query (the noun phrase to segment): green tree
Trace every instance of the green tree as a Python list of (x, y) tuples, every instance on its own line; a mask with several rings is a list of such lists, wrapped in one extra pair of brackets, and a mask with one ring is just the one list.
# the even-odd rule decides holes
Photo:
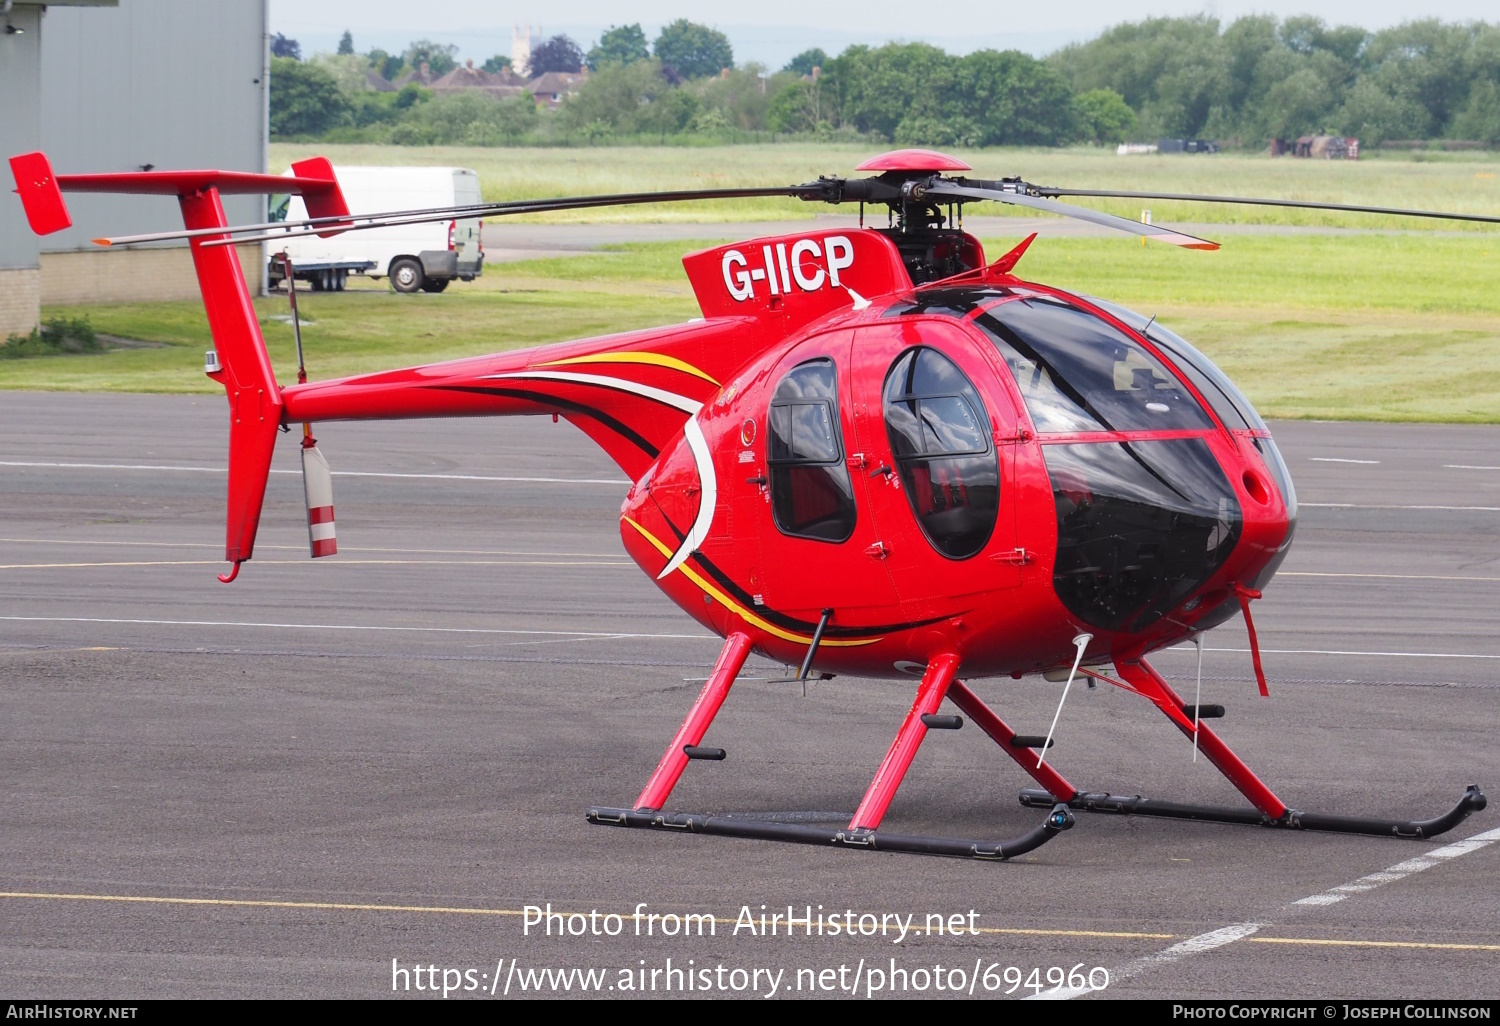
[(562, 72), (575, 73), (581, 70), (585, 57), (575, 42), (567, 35), (558, 35), (545, 40), (532, 49), (528, 72), (534, 76), (550, 72)]
[(800, 76), (806, 75), (810, 76), (814, 68), (820, 68), (827, 64), (829, 57), (821, 48), (811, 48), (800, 53), (794, 57), (784, 66), (783, 71), (795, 73)]
[(1482, 80), (1473, 86), (1467, 106), (1455, 117), (1451, 134), (1457, 138), (1481, 141), (1491, 148), (1500, 147), (1500, 85), (1491, 80)]
[(334, 77), (327, 71), (317, 66), (305, 64), (293, 58), (273, 57), (271, 61), (270, 102), (270, 130), (273, 137), (300, 135), (315, 135), (353, 123), (351, 105), (339, 89)]
[(650, 55), (645, 34), (639, 23), (608, 28), (600, 37), (599, 41), (587, 54), (586, 61), (590, 71), (596, 71), (606, 63), (630, 64), (648, 59)]
[(499, 74), (511, 70), (513, 65), (510, 57), (502, 55), (493, 55), (484, 61), (480, 69), (492, 74)]
[(687, 129), (701, 109), (701, 103), (692, 93), (668, 82), (659, 61), (651, 59), (626, 65), (610, 63), (602, 66), (598, 72), (590, 75), (577, 92), (564, 101), (559, 116), (564, 130), (598, 138), (616, 135), (654, 134), (678, 134)]
[(952, 143), (952, 138), (933, 138), (924, 126), (939, 125), (950, 119), (955, 59), (935, 47), (925, 43), (891, 44), (876, 48), (852, 46), (828, 62), (823, 79), (824, 99), (836, 114), (839, 123), (849, 125), (861, 133), (874, 133), (888, 140), (895, 140), (899, 124), (909, 122), (903, 139), (937, 144)]
[(767, 127), (773, 132), (789, 134), (803, 134), (815, 132), (823, 122), (820, 91), (821, 83), (796, 79), (788, 82), (774, 94), (768, 106), (766, 118)]
[(340, 39), (337, 49), (337, 55), (350, 55), (354, 54), (354, 50), (352, 33), (348, 30), (345, 30)]
[(691, 22), (686, 19), (678, 19), (662, 29), (654, 44), (654, 56), (664, 65), (669, 66), (685, 79), (718, 74), (723, 69), (733, 67), (733, 52), (728, 38), (722, 33), (703, 25)]
[(434, 76), (442, 76), (453, 70), (457, 66), (456, 57), (458, 46), (451, 44), (440, 44), (424, 38), (412, 42), (403, 54), (403, 62), (406, 67), (415, 71), (420, 69), (423, 63), (427, 63), (430, 73)]
[(398, 55), (392, 55), (381, 49), (372, 49), (366, 57), (370, 68), (388, 80), (391, 80), (398, 76), (403, 65), (403, 59)]
[[(760, 131), (768, 129), (768, 111), (780, 88), (794, 77), (783, 72), (767, 77), (762, 65), (751, 63), (742, 68), (732, 70), (725, 76), (697, 80), (684, 87), (695, 94), (705, 109), (720, 112), (723, 123), (720, 133), (725, 129)], [(698, 125), (710, 124), (700, 115)]]
[(1135, 127), (1137, 119), (1135, 113), (1118, 93), (1110, 89), (1096, 89), (1079, 94), (1076, 99), (1081, 137), (1091, 142), (1103, 145), (1125, 142)]
[(404, 139), (424, 144), (494, 146), (514, 142), (537, 128), (539, 116), (535, 103), (526, 96), (497, 100), (478, 91), (457, 91), (438, 96), (410, 112), (403, 120), (401, 135)]
[(953, 70), (953, 94), (949, 100), (950, 120), (957, 124), (972, 125), (976, 145), (1060, 145), (1076, 137), (1078, 126), (1073, 93), (1059, 71), (1020, 51), (979, 50), (955, 62)]

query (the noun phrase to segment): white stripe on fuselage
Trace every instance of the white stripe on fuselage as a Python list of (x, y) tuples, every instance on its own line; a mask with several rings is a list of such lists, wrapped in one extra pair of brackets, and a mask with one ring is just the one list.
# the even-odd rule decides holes
[(597, 386), (630, 393), (676, 408), (689, 415), (683, 430), (693, 457), (701, 486), (699, 510), (694, 522), (683, 541), (657, 579), (662, 579), (678, 568), (707, 538), (712, 526), (716, 502), (716, 476), (707, 442), (695, 418), (702, 408), (701, 403), (665, 390), (616, 377), (561, 371), (526, 371), (489, 375), (486, 379), (542, 379)]

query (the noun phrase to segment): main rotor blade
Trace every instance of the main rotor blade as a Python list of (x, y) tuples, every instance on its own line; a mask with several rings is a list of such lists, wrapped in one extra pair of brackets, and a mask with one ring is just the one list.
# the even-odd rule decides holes
[(1186, 248), (1212, 251), (1221, 248), (1218, 243), (1155, 225), (1146, 224), (1078, 206), (1004, 190), (953, 185), (945, 182), (936, 182), (924, 188), (922, 197), (948, 197), (956, 199), (991, 200), (1054, 213)]
[(1038, 186), (1033, 188), (1042, 196), (1065, 196), (1138, 199), (1250, 205), (1327, 210), (1468, 221), (1500, 224), (1500, 216), (1465, 214), (1436, 211), (1292, 200), (1106, 190), (1085, 190)]
[[(180, 240), (227, 234), (241, 236), (235, 239), (217, 239), (204, 245), (211, 246), (298, 237), (336, 229), (344, 231), (435, 222), (460, 218), (488, 217), (583, 208), (701, 200), (768, 197), (821, 198), (825, 190), (815, 182), (807, 185), (776, 187), (688, 190), (568, 197), (514, 201), (356, 215), (346, 218), (326, 218), (158, 233), (93, 240), (100, 245), (121, 245), (139, 242)], [(243, 237), (244, 232), (266, 232), (262, 235)]]

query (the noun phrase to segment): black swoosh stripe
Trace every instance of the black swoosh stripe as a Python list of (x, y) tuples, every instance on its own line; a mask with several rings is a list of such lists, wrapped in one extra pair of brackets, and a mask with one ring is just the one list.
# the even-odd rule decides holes
[(430, 386), (442, 390), (491, 395), (530, 401), (591, 417), (632, 443), (653, 459), (660, 455), (660, 451), (643, 436), (619, 420), (593, 407), (543, 393), (519, 389), (472, 386), (442, 386)]
[[(699, 564), (716, 583), (744, 606), (775, 625), (787, 630), (797, 630), (810, 634), (817, 628), (817, 622), (798, 619), (763, 605), (757, 605), (750, 594), (700, 552), (694, 552), (690, 558)], [(921, 620), (888, 625), (878, 625), (855, 627), (840, 627), (830, 624), (824, 630), (824, 638), (860, 638), (872, 634), (885, 634), (930, 625), (969, 612), (965, 611)], [(680, 544), (685, 540), (686, 536), (657, 503), (658, 510)]]

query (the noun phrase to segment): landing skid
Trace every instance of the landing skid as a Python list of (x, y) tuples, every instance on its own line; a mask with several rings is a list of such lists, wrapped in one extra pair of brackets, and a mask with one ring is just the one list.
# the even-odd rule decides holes
[(1031, 852), (1073, 825), (1075, 819), (1066, 805), (1052, 801), (1045, 803), (1053, 807), (1045, 822), (1018, 838), (1003, 843), (817, 826), (738, 817), (593, 807), (585, 814), (591, 823), (633, 828), (641, 828), (878, 851), (890, 851), (1000, 862)]
[[(1065, 804), (1072, 810), (1163, 818), (1252, 825), (1297, 830), (1313, 830), (1421, 839), (1435, 837), (1450, 830), (1488, 804), (1478, 785), (1470, 785), (1458, 803), (1443, 815), (1425, 820), (1393, 820), (1303, 812), (1289, 808), (1280, 816), (1274, 818), (1259, 810), (1219, 806), (1183, 804), (1153, 800), (1143, 797), (1081, 792), (1074, 795)], [(1043, 789), (1025, 789), (1020, 792), (1020, 804), (1029, 807), (1053, 807), (1058, 799)]]
[[(798, 814), (763, 813), (758, 816), (714, 815), (661, 811), (688, 762), (700, 760), (723, 761), (724, 750), (702, 747), (702, 739), (752, 648), (748, 635), (731, 633), (697, 700), (632, 808), (591, 807), (585, 815), (589, 822), (600, 825), (703, 834), (875, 851), (901, 852), (999, 862), (1031, 852), (1074, 825), (1075, 819), (1066, 804), (1054, 801), (1044, 822), (1018, 838), (1000, 842), (899, 834), (879, 830), (880, 823), (929, 729), (957, 729), (963, 722), (957, 717), (936, 715), (946, 696), (965, 709), (973, 695), (954, 678), (960, 661), (956, 655), (944, 654), (930, 660), (912, 706), (853, 817), (843, 826), (819, 825)], [(1052, 787), (1053, 778), (1044, 776), (1037, 781)], [(1002, 732), (1007, 742), (1014, 735), (1007, 727)], [(798, 678), (806, 678), (807, 664)]]
[(1186, 820), (1254, 825), (1295, 830), (1311, 830), (1410, 838), (1430, 838), (1447, 832), (1488, 804), (1478, 785), (1470, 785), (1458, 803), (1445, 814), (1426, 820), (1395, 820), (1304, 812), (1289, 807), (1274, 795), (1209, 727), (1188, 717), (1190, 709), (1145, 659), (1116, 659), (1117, 679), (1095, 674), (1096, 678), (1152, 701), (1188, 738), (1194, 738), (1199, 749), (1250, 802), (1253, 808), (1182, 804), (1145, 798), (1079, 791), (1059, 776), (1050, 781), (1033, 772), (1042, 787), (1022, 790), (1019, 801), (1026, 807), (1051, 806), (1061, 800), (1072, 810)]

